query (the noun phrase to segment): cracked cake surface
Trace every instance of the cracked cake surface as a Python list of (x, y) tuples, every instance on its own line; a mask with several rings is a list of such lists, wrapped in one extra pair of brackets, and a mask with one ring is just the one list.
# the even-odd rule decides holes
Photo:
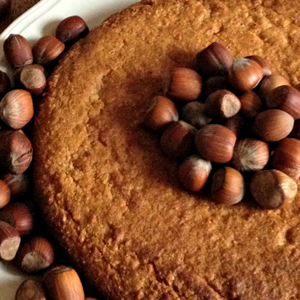
[(152, 97), (162, 93), (162, 81), (173, 66), (195, 67), (195, 55), (216, 40), (228, 47), (236, 58), (254, 54), (263, 56), (278, 73), (287, 77), (294, 85), (300, 78), (300, 3), (283, 0), (198, 0), (147, 0), (139, 3), (111, 17), (72, 48), (56, 69), (50, 80), (48, 91), (40, 105), (35, 119), (34, 156), (34, 170), (36, 199), (52, 231), (75, 265), (94, 287), (109, 299), (178, 299), (229, 300), (278, 299), (283, 300), (300, 299), (300, 202), (298, 196), (290, 205), (278, 210), (266, 211), (243, 202), (234, 206), (216, 205), (202, 195), (188, 193), (181, 188), (175, 174), (176, 162), (166, 157), (160, 149), (158, 136), (146, 131), (142, 125), (142, 120)]

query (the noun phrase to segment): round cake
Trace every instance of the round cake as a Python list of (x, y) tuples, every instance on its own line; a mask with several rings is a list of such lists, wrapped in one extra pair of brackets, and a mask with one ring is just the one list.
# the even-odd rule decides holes
[(177, 162), (167, 157), (160, 148), (158, 136), (146, 130), (142, 123), (152, 97), (163, 93), (162, 82), (174, 66), (194, 68), (198, 52), (215, 41), (225, 44), (235, 56), (260, 55), (270, 62), (276, 72), (287, 77), (293, 85), (300, 79), (300, 2), (269, 0), (145, 0), (111, 17), (72, 48), (56, 69), (50, 80), (48, 91), (39, 107), (35, 121), (35, 136), (34, 140), (35, 160), (34, 169), (36, 197), (49, 226), (79, 271), (98, 291), (109, 299), (168, 299), (237, 300), (270, 299), (283, 300), (300, 299), (300, 202), (297, 197), (291, 204), (276, 210), (262, 210), (245, 201), (233, 206), (216, 205), (202, 194), (186, 192), (177, 181), (176, 173)]

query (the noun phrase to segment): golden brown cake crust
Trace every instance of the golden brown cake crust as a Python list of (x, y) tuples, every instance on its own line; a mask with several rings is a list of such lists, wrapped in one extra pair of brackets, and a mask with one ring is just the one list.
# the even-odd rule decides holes
[(298, 198), (287, 208), (271, 211), (253, 208), (244, 203), (229, 207), (217, 206), (195, 194), (188, 194), (177, 183), (175, 173), (176, 163), (166, 158), (159, 147), (158, 137), (145, 131), (141, 123), (150, 99), (161, 92), (162, 79), (174, 65), (193, 67), (196, 53), (214, 41), (222, 42), (238, 57), (255, 54), (264, 56), (279, 73), (287, 77), (295, 84), (300, 77), (300, 2), (280, 0), (209, 0), (146, 0), (113, 16), (98, 29), (92, 31), (85, 40), (79, 42), (64, 59), (52, 77), (47, 95), (42, 102), (35, 122), (35, 186), (37, 198), (49, 225), (76, 265), (94, 286), (110, 299), (154, 299), (251, 300), (255, 299), (274, 300), (300, 299), (300, 229), (299, 225), (300, 205)]

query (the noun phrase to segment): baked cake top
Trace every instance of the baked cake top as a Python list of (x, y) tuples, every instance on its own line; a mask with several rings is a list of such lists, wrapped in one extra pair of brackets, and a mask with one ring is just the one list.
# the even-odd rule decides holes
[(162, 92), (162, 81), (173, 66), (194, 67), (196, 53), (215, 41), (224, 43), (237, 58), (253, 54), (265, 57), (277, 72), (295, 84), (300, 77), (300, 61), (298, 53), (300, 46), (300, 3), (283, 0), (250, 1), (224, 0), (199, 1), (195, 0), (147, 0), (137, 4), (113, 16), (75, 45), (56, 69), (50, 81), (48, 91), (39, 108), (35, 121), (35, 187), (37, 199), (49, 225), (78, 268), (97, 289), (112, 299), (279, 299), (300, 299), (300, 252), (298, 248), (300, 237), (299, 223), (300, 203), (298, 199), (283, 209), (270, 211), (254, 208), (245, 202), (229, 207), (214, 204), (200, 194), (189, 194), (180, 187), (175, 176), (176, 162), (166, 157), (160, 148), (158, 137), (145, 130), (141, 124), (151, 98)]

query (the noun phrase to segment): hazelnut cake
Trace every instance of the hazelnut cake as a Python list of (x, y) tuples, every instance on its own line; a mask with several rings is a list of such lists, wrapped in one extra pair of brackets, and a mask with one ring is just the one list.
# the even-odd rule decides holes
[(59, 64), (50, 80), (48, 91), (40, 105), (35, 120), (34, 157), (34, 170), (36, 199), (51, 230), (81, 274), (107, 299), (135, 299), (270, 300), (300, 300), (300, 202), (298, 197), (289, 205), (277, 210), (263, 210), (244, 202), (231, 206), (217, 205), (200, 193), (188, 193), (179, 185), (175, 172), (178, 163), (166, 157), (159, 145), (159, 138), (145, 129), (142, 122), (150, 100), (155, 96), (163, 93), (162, 81), (174, 66), (195, 68), (196, 54), (215, 40), (227, 46), (235, 57), (259, 54), (272, 64), (274, 70), (295, 85), (300, 78), (300, 2), (283, 0), (144, 0), (111, 17), (74, 46)]

